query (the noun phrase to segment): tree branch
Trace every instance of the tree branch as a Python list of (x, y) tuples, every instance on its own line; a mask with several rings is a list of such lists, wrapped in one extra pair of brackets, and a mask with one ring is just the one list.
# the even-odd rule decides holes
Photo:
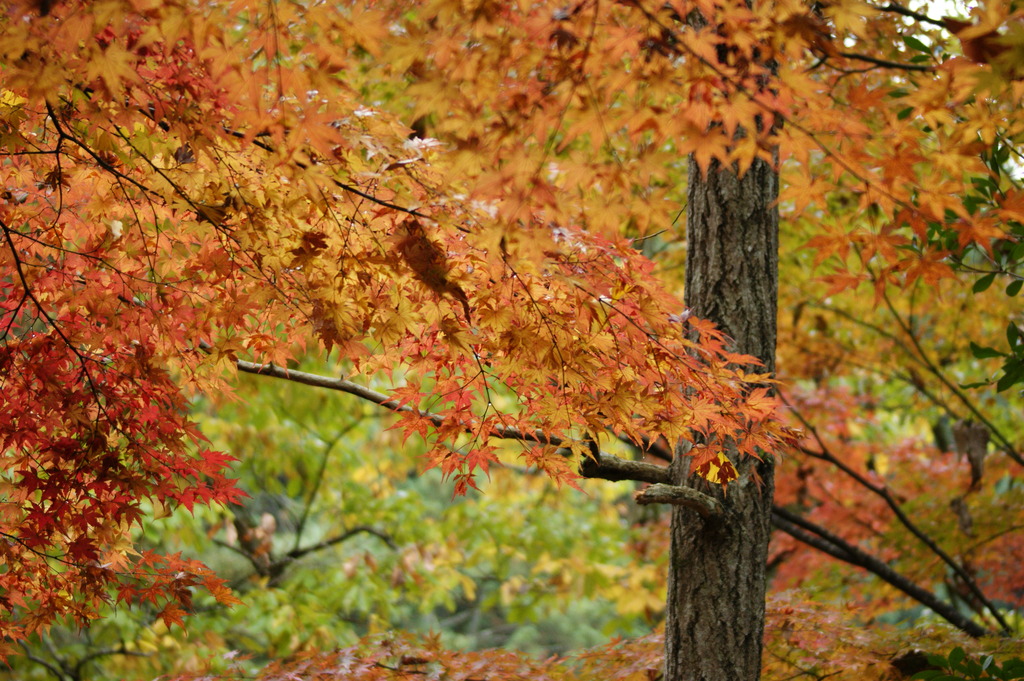
[(634, 499), (638, 505), (646, 505), (661, 503), (685, 507), (695, 511), (704, 517), (719, 516), (723, 514), (725, 509), (722, 503), (709, 495), (692, 488), (660, 483), (646, 488), (636, 493)]
[(239, 371), (256, 375), (271, 377), (307, 385), (348, 393), (386, 408), (397, 413), (417, 411), (422, 417), (427, 418), (436, 425), (443, 424), (443, 417), (427, 412), (415, 410), (410, 405), (404, 405), (384, 394), (344, 379), (324, 376), (287, 368), (272, 364), (260, 364), (236, 359), (236, 366)]
[(852, 565), (863, 568), (931, 610), (972, 637), (978, 638), (993, 633), (975, 622), (947, 602), (898, 573), (882, 561), (827, 530), (779, 506), (773, 506), (772, 521), (774, 526), (798, 540), (829, 555)]
[(86, 655), (75, 664), (75, 678), (84, 678), (84, 666), (99, 658), (117, 655), (123, 655), (129, 657), (150, 657), (150, 653), (139, 651), (128, 650), (123, 642), (117, 648), (103, 648), (92, 652)]
[(657, 465), (639, 461), (625, 459), (599, 451), (597, 460), (588, 457), (583, 459), (580, 468), (581, 475), (588, 478), (598, 478), (611, 481), (618, 481), (627, 480), (639, 482), (660, 483), (669, 483), (671, 479), (668, 469)]
[(881, 11), (894, 13), (913, 18), (922, 23), (928, 23), (940, 27), (944, 27), (943, 22), (932, 18), (924, 14), (913, 11), (894, 2), (889, 2), (886, 6), (875, 8)]
[[(35, 655), (24, 641), (19, 641), (19, 645), (23, 648), (23, 653), (27, 659), (40, 665), (58, 679), (58, 681), (65, 681), (72, 678), (70, 672), (53, 665), (48, 661)], [(63, 668), (63, 663), (61, 660), (61, 665)]]
[(840, 52), (839, 55), (846, 58), (872, 64), (878, 67), (888, 68), (907, 71), (928, 72), (934, 71), (934, 67), (926, 65), (916, 64), (908, 64), (886, 60), (862, 54), (850, 52)]
[(783, 396), (783, 401), (801, 422), (819, 445), (820, 451), (815, 451), (802, 445), (799, 450), (808, 456), (830, 463), (852, 479), (858, 484), (884, 501), (899, 522), (921, 543), (953, 571), (963, 582), (975, 597), (992, 615), (1004, 633), (1008, 635), (1011, 631), (1009, 624), (995, 605), (985, 594), (975, 580), (962, 565), (940, 547), (937, 541), (918, 526), (906, 513), (887, 487), (873, 483), (839, 459), (825, 443), (818, 430)]
[[(278, 366), (273, 364), (260, 364), (236, 359), (236, 367), (241, 372), (281, 379), (350, 394), (383, 407), (397, 413), (412, 412), (428, 420), (437, 428), (446, 421), (442, 415), (417, 409), (407, 404), (403, 405), (387, 395), (344, 379), (324, 376)], [(586, 458), (581, 465), (581, 473), (584, 477), (616, 481), (627, 480), (639, 482), (669, 482), (667, 470), (659, 466), (644, 462), (627, 460), (604, 452), (598, 452), (597, 460)], [(560, 447), (568, 443), (563, 438), (545, 433), (541, 430), (526, 432), (514, 427), (498, 425), (487, 434), (492, 437)], [(477, 432), (467, 423), (466, 432)], [(563, 454), (568, 455), (568, 449), (564, 447)], [(204, 349), (209, 350), (209, 346), (201, 344)]]
[(393, 550), (397, 550), (397, 546), (392, 538), (388, 534), (369, 526), (357, 526), (337, 536), (310, 546), (291, 550), (285, 555), (284, 560), (296, 560), (309, 554), (334, 546), (347, 540), (360, 533), (366, 533), (377, 537)]

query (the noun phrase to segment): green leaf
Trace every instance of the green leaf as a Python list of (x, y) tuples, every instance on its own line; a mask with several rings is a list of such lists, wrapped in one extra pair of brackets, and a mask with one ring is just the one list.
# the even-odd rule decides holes
[(983, 359), (1001, 357), (1006, 357), (1006, 354), (992, 348), (978, 345), (972, 341), (970, 345), (972, 355), (978, 359)]
[(1021, 290), (1022, 286), (1024, 286), (1024, 280), (1017, 280), (1010, 283), (1006, 288), (1006, 295), (1012, 297), (1016, 296)]
[(903, 40), (906, 46), (916, 51), (928, 54), (932, 54), (932, 49), (918, 38), (911, 36), (903, 36)]
[(984, 175), (971, 178), (971, 182), (974, 186), (977, 189), (990, 198), (995, 191), (998, 191), (998, 186), (990, 175)]
[[(1001, 678), (1008, 680), (1019, 679), (1024, 679), (1024, 660), (1017, 659), (1013, 659), (1004, 663), (1001, 673)], [(998, 665), (994, 665), (994, 667), (998, 667)]]
[(962, 647), (957, 646), (949, 654), (948, 659), (950, 667), (954, 667), (960, 664), (966, 656), (966, 654)]
[(1015, 323), (1011, 321), (1008, 324), (1006, 330), (1006, 336), (1010, 349), (1013, 350), (1021, 337), (1020, 332)]
[(996, 386), (998, 392), (1004, 391), (1018, 383), (1024, 383), (1024, 363), (1016, 359), (1008, 360), (1003, 368), (1005, 373), (998, 381)]
[(973, 286), (973, 292), (977, 294), (985, 291), (991, 286), (995, 279), (996, 273), (992, 272), (978, 279)]
[(1024, 256), (1024, 241), (1018, 241), (1011, 250), (1009, 257), (1010, 261), (1015, 262), (1020, 261)]

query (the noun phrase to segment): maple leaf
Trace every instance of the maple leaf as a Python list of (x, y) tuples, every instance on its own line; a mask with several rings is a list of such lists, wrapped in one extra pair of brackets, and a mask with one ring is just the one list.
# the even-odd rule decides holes
[(681, 144), (681, 151), (692, 154), (701, 172), (706, 174), (713, 160), (724, 160), (728, 153), (729, 145), (729, 140), (720, 129), (713, 127), (705, 130), (693, 128), (685, 135)]
[(768, 388), (757, 388), (748, 395), (745, 401), (745, 406), (747, 413), (752, 420), (757, 421), (761, 421), (773, 415), (778, 408), (779, 404), (778, 398), (770, 394)]
[(185, 610), (174, 604), (167, 604), (156, 616), (169, 628), (176, 624), (181, 627), (184, 627), (184, 618), (187, 614)]

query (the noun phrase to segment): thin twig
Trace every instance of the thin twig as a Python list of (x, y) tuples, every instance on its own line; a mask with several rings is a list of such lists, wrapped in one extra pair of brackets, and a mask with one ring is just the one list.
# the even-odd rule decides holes
[(916, 64), (908, 64), (886, 60), (852, 52), (840, 52), (839, 55), (846, 58), (873, 64), (879, 67), (908, 71), (923, 72), (930, 72), (934, 71), (934, 67), (926, 65)]
[(881, 11), (895, 13), (915, 19), (920, 22), (927, 23), (940, 27), (944, 27), (943, 22), (932, 18), (923, 14), (904, 7), (894, 2), (889, 2), (886, 6), (875, 8)]
[(348, 540), (361, 533), (370, 534), (377, 537), (393, 550), (398, 550), (398, 546), (390, 535), (382, 531), (370, 526), (358, 526), (344, 532), (340, 535), (307, 547), (297, 548), (290, 551), (286, 554), (286, 559), (296, 560), (311, 553), (326, 549)]

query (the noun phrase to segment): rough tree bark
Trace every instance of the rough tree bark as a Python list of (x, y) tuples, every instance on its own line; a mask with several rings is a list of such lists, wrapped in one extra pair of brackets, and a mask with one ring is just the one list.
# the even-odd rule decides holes
[[(771, 461), (733, 461), (741, 477), (724, 491), (688, 474), (689, 458), (679, 450), (671, 467), (674, 484), (697, 487), (720, 500), (725, 508), (724, 514), (705, 517), (685, 507), (673, 507), (671, 555), (667, 605), (665, 681), (754, 681), (760, 676), (765, 604), (767, 549), (771, 526), (773, 467)], [(774, 371), (778, 267), (778, 175), (769, 164), (757, 161), (741, 179), (730, 169), (713, 163), (705, 177), (690, 158), (687, 227), (686, 303), (694, 315), (712, 320), (735, 340), (735, 350), (758, 357), (769, 371)]]

